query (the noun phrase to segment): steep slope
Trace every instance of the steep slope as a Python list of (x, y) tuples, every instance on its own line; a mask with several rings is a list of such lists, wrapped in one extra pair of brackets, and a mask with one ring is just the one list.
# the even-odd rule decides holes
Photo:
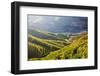
[[(65, 46), (66, 42), (60, 41), (56, 40), (58, 41), (54, 40), (49, 40), (38, 38), (29, 34), (28, 37), (28, 57), (30, 58), (34, 58), (34, 57), (38, 58), (43, 57), (47, 55), (52, 51), (58, 50), (59, 49)], [(59, 43), (59, 44), (58, 45), (58, 43)]]
[(71, 44), (70, 44), (66, 46), (65, 47), (53, 52), (49, 52), (51, 53), (49, 54), (45, 57), (41, 58), (34, 58), (36, 59), (33, 58), (29, 60), (52, 60), (65, 59), (78, 59), (87, 58), (88, 56), (88, 37), (87, 33), (82, 33), (82, 34), (76, 37), (72, 40), (71, 39)]

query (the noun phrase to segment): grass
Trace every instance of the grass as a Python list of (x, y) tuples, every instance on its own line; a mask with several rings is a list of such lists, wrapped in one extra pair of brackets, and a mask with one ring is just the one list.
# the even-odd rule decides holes
[[(73, 39), (69, 41), (72, 43), (68, 43), (63, 41), (57, 40), (59, 41), (55, 40), (48, 40), (44, 39), (46, 40), (41, 39), (43, 40), (35, 38), (32, 36), (33, 41), (34, 40), (37, 40), (42, 43), (47, 45), (48, 43), (48, 46), (56, 47), (59, 49), (55, 50), (57, 49), (53, 50), (53, 48), (51, 49), (49, 49), (49, 53), (46, 55), (39, 58), (33, 57), (34, 58), (29, 58), (30, 61), (37, 60), (52, 60), (67, 59), (83, 59), (88, 57), (88, 34), (87, 33), (83, 33), (79, 35), (73, 38), (71, 38)], [(46, 49), (47, 46), (43, 47), (45, 46), (40, 44), (38, 45), (41, 46), (41, 50), (42, 48)]]
[[(65, 42), (60, 42), (58, 40), (57, 41), (55, 40), (51, 41), (53, 40), (48, 40), (35, 37), (36, 36), (29, 35), (28, 38), (28, 57), (31, 58), (38, 58), (43, 57), (47, 55), (52, 51), (58, 50), (59, 49), (63, 47), (64, 47)], [(59, 45), (58, 43), (58, 41), (60, 43)]]

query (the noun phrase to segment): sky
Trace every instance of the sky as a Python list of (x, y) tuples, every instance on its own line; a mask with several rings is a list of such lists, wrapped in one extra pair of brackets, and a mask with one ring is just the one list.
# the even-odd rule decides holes
[(83, 31), (87, 31), (88, 27), (88, 18), (86, 17), (70, 16), (60, 16), (46, 15), (36, 15), (28, 14), (27, 16), (27, 20), (28, 28), (31, 29), (29, 28), (36, 30), (41, 30), (50, 32), (59, 33), (71, 32), (72, 33), (78, 33)]

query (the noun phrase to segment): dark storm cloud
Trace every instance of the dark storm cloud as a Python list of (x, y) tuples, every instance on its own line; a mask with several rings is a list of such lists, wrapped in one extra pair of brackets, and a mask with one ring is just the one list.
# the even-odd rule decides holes
[(87, 31), (88, 27), (88, 18), (87, 17), (83, 17), (71, 16), (47, 16), (39, 15), (41, 16), (35, 15), (28, 15), (28, 27), (31, 28), (36, 29), (43, 30), (51, 32), (60, 32), (58, 33), (63, 32), (78, 32)]

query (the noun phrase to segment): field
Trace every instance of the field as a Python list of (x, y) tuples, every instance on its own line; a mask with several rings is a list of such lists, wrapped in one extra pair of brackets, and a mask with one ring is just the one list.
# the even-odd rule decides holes
[(52, 33), (50, 32), (37, 30), (29, 29), (28, 34), (28, 59), (29, 61), (40, 60), (57, 60), (61, 59), (59, 60), (64, 59), (83, 59), (88, 57), (88, 34), (87, 32), (73, 33), (75, 34), (71, 33), (72, 34), (66, 33)]

